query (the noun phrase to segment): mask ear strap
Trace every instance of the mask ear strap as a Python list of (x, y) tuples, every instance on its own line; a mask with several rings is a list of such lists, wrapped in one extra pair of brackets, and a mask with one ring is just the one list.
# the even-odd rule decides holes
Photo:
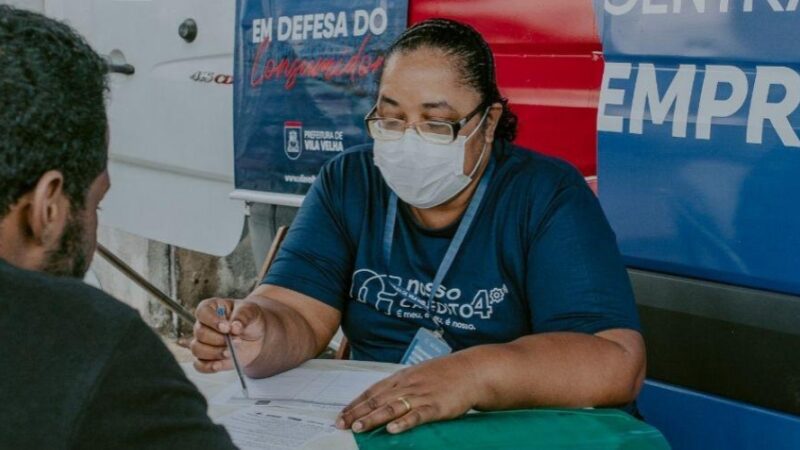
[(479, 159), (476, 164), (472, 171), (468, 177), (471, 179), (473, 178), (476, 172), (482, 163), (483, 158), (489, 145), (489, 143), (485, 143), (480, 155)]
[(482, 116), (480, 121), (475, 129), (468, 135), (466, 140), (468, 140), (472, 138), (482, 126), (488, 114), (490, 108), (487, 107)]
[[(478, 161), (472, 171), (468, 176), (471, 180), (482, 163), (483, 158), (487, 148), (489, 144), (484, 142), (484, 146), (482, 150)], [(489, 109), (488, 106), (475, 130), (467, 137), (467, 141), (468, 140), (473, 137), (476, 132), (480, 129), (484, 121), (488, 115)]]

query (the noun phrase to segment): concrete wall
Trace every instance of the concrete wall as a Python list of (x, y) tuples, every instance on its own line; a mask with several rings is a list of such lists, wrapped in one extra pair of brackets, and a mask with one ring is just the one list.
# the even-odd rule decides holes
[[(201, 300), (211, 297), (245, 298), (258, 283), (257, 275), (278, 227), (290, 225), (297, 212), (296, 208), (267, 205), (251, 205), (249, 212), (247, 232), (234, 251), (225, 257), (218, 257), (175, 247), (147, 239), (113, 228), (101, 226), (98, 231), (98, 240), (114, 253), (165, 293), (193, 312), (195, 307)], [(184, 346), (193, 332), (191, 325), (178, 320), (177, 316), (132, 282), (99, 256), (94, 257), (88, 280), (113, 296), (137, 309), (147, 323), (161, 334), (169, 348), (180, 362), (190, 362), (192, 358), (188, 350), (177, 345), (175, 341), (183, 341)], [(341, 328), (332, 339), (331, 349), (321, 357), (330, 357), (341, 342), (343, 336)]]
[[(98, 230), (98, 241), (119, 257), (158, 288), (174, 298), (174, 291), (172, 287), (172, 267), (170, 257), (171, 250), (168, 245), (152, 241), (115, 229), (101, 226)], [(171, 313), (147, 293), (132, 282), (101, 257), (95, 255), (91, 269), (96, 277), (101, 289), (138, 310), (148, 324), (162, 332), (171, 332), (173, 319)]]
[[(192, 311), (201, 300), (211, 297), (243, 298), (252, 290), (256, 282), (256, 271), (248, 233), (230, 256), (218, 257), (175, 247), (147, 239), (110, 227), (100, 226), (97, 240), (169, 296)], [(179, 322), (174, 314), (99, 256), (95, 256), (91, 270), (100, 288), (139, 311), (145, 321), (164, 336), (176, 338), (191, 334), (191, 325)]]

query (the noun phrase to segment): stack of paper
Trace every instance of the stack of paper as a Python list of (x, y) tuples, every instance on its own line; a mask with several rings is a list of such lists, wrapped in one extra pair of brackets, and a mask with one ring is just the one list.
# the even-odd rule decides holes
[(274, 408), (259, 406), (253, 406), (235, 413), (222, 419), (221, 424), (225, 426), (236, 446), (243, 450), (275, 450), (298, 449), (309, 446), (319, 448), (352, 448), (349, 433), (335, 429), (332, 421), (318, 418), (283, 412)]
[(225, 426), (237, 446), (244, 450), (274, 450), (297, 449), (356, 450), (357, 446), (350, 432), (337, 430), (334, 426), (335, 418), (344, 406), (348, 404), (371, 386), (390, 375), (386, 371), (368, 370), (350, 370), (344, 365), (333, 366), (328, 364), (313, 363), (267, 378), (246, 380), (250, 398), (246, 398), (237, 379), (219, 393), (211, 402), (229, 413), (216, 421)]
[[(290, 401), (344, 406), (348, 404), (369, 387), (388, 376), (385, 372), (374, 371), (328, 370), (301, 367), (268, 378), (258, 379), (247, 379), (247, 384), (251, 400)], [(222, 393), (216, 401), (224, 403), (232, 399), (243, 399), (243, 394), (237, 385), (233, 385)]]

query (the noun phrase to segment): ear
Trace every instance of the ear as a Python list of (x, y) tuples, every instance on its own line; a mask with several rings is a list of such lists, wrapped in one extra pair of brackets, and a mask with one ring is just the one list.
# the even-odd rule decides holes
[(52, 170), (42, 175), (34, 188), (30, 193), (30, 202), (27, 217), (31, 237), (40, 245), (47, 247), (54, 245), (60, 238), (69, 216), (70, 202), (64, 191), (64, 178), (60, 171)]
[(495, 136), (495, 132), (499, 123), (503, 110), (503, 105), (498, 102), (491, 105), (488, 113), (486, 119), (485, 133), (484, 134), (486, 143), (491, 145), (493, 143)]

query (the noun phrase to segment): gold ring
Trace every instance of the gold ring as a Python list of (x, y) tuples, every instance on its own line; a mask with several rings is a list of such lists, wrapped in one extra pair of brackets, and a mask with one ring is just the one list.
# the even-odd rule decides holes
[(401, 396), (402, 397), (398, 397), (397, 400), (403, 403), (407, 410), (406, 412), (409, 412), (412, 408), (411, 404), (403, 397)]

